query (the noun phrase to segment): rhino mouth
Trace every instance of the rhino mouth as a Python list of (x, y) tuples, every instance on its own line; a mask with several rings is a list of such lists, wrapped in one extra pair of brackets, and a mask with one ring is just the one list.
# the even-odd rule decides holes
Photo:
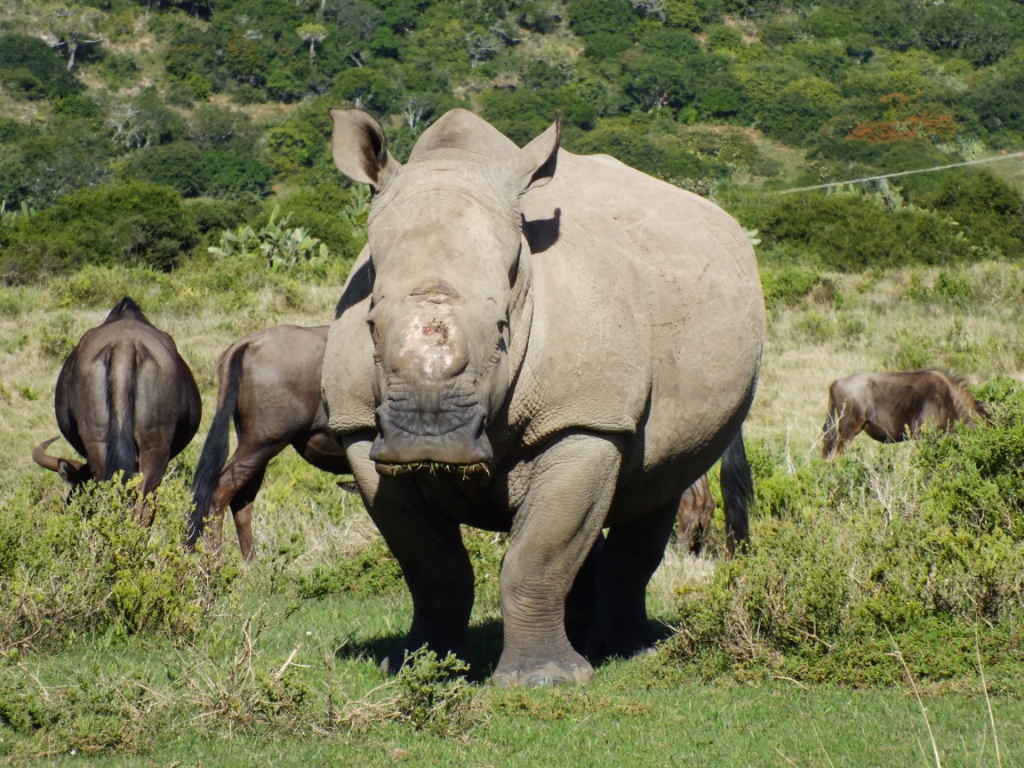
[(394, 477), (421, 472), (433, 475), (448, 474), (454, 475), (464, 479), (475, 476), (490, 476), (490, 465), (484, 462), (479, 462), (472, 464), (458, 464), (434, 462), (417, 461), (404, 463), (391, 463), (375, 462), (375, 468), (379, 475)]
[(377, 472), (382, 475), (391, 476), (424, 471), (434, 474), (448, 473), (465, 476), (489, 473), (489, 466), (493, 459), (493, 452), (486, 430), (487, 419), (484, 410), (477, 405), (457, 411), (456, 419), (438, 420), (435, 414), (424, 416), (419, 412), (386, 404), (377, 410), (378, 431), (368, 457), (374, 461)]

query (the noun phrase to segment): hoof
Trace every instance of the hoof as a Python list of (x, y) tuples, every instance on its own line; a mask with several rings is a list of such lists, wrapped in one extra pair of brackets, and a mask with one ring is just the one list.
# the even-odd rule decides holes
[(551, 662), (531, 669), (504, 669), (501, 664), (491, 678), (493, 683), (500, 687), (542, 687), (566, 684), (582, 684), (590, 682), (593, 678), (594, 674), (593, 668), (584, 662), (585, 666), (577, 665), (566, 667)]

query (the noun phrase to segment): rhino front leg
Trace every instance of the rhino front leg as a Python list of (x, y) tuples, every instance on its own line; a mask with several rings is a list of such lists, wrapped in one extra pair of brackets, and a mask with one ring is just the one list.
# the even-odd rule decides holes
[(600, 552), (597, 577), (598, 608), (583, 651), (594, 660), (614, 656), (627, 658), (652, 648), (656, 639), (651, 629), (646, 610), (646, 588), (661, 561), (676, 521), (677, 503), (673, 502), (645, 516), (611, 528)]
[(415, 477), (379, 478), (368, 458), (370, 439), (349, 443), (347, 449), (371, 516), (401, 568), (413, 601), (413, 621), (406, 638), (383, 659), (380, 666), (385, 672), (396, 673), (405, 662), (407, 654), (426, 645), (442, 658), (450, 651), (464, 661), (470, 661), (468, 627), (474, 596), (474, 576), (471, 562), (463, 544), (458, 522), (443, 515), (434, 500), (425, 498), (418, 492)]
[(503, 652), (493, 677), (495, 684), (532, 686), (572, 682), (585, 683), (593, 677), (593, 667), (570, 645), (565, 626), (566, 598), (577, 574), (599, 536), (612, 501), (621, 460), (620, 445), (606, 437), (578, 434), (560, 440), (534, 461), (525, 493), (514, 521), (500, 577), (504, 641)]

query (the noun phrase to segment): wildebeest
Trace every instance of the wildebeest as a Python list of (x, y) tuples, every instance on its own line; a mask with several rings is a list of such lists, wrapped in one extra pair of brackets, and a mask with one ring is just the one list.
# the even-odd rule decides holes
[[(108, 480), (121, 470), (126, 478), (139, 473), (143, 478), (141, 488), (144, 497), (160, 484), (170, 460), (184, 449), (196, 433), (201, 419), (201, 398), (193, 376), (170, 335), (154, 327), (132, 299), (126, 296), (113, 308), (102, 324), (86, 332), (63, 365), (56, 384), (55, 411), (60, 432), (76, 451), (87, 458), (84, 464), (46, 454), (46, 449), (56, 438), (41, 443), (32, 454), (37, 464), (57, 472), (72, 485), (72, 492), (86, 480)], [(147, 505), (143, 504), (137, 512), (144, 525), (152, 523)]]
[[(466, 657), (475, 576), (460, 535), (461, 524), (510, 533), (500, 576), (504, 645), (492, 679), (503, 686), (588, 681), (594, 673), (589, 658), (633, 655), (654, 641), (645, 606), (646, 585), (665, 552), (681, 495), (738, 437), (754, 394), (766, 319), (755, 257), (746, 232), (711, 202), (602, 156), (579, 156), (561, 150), (558, 122), (521, 149), (489, 124), (463, 109), (444, 114), (419, 137), (406, 164), (394, 160), (377, 120), (358, 110), (332, 110), (334, 160), (343, 174), (372, 187), (367, 243), (343, 291), (324, 355), (323, 386), (330, 426), (340, 435), (368, 510), (403, 570), (413, 601), (412, 629), (381, 665), (392, 672), (420, 645)], [(580, 654), (565, 632), (566, 601), (586, 561), (595, 561), (596, 593)]]
[[(287, 325), (260, 330), (232, 344), (220, 357), (217, 407), (197, 465), (193, 485), (195, 508), (189, 525), (188, 546), (192, 548), (210, 521), (214, 547), (220, 544), (224, 509), (230, 504), (242, 553), (247, 562), (253, 558), (252, 507), (270, 461), (290, 444), (309, 464), (335, 474), (351, 473), (343, 448), (329, 430), (320, 392), (321, 370), (329, 326), (307, 327)], [(237, 447), (227, 464), (229, 425), (233, 420), (238, 437)]]
[[(751, 471), (747, 460), (742, 438), (731, 442), (723, 459), (720, 471), (720, 487), (723, 497), (727, 552), (730, 557), (747, 541), (749, 534), (748, 519), (754, 491)], [(692, 554), (699, 555), (703, 549), (706, 536), (716, 504), (710, 490), (706, 473), (684, 491), (677, 508), (676, 537), (679, 543), (688, 547)]]
[(847, 444), (862, 430), (878, 442), (891, 443), (919, 437), (923, 426), (927, 423), (948, 431), (957, 420), (973, 426), (976, 418), (985, 416), (984, 408), (965, 388), (961, 378), (936, 369), (922, 369), (910, 372), (856, 373), (834, 381), (830, 384), (827, 416), (823, 428), (823, 457), (828, 460), (843, 452)]

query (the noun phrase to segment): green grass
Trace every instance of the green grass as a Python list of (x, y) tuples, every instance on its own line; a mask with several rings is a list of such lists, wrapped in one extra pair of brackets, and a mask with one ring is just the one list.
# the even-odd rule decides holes
[[(855, 369), (886, 369), (918, 357), (965, 373), (975, 387), (1001, 374), (1007, 392), (1024, 367), (1018, 337), (1024, 268), (1001, 262), (947, 270), (915, 269), (790, 281), (771, 315), (761, 383), (746, 432), (761, 504), (751, 523), (755, 552), (724, 566), (720, 511), (715, 514), (708, 559), (698, 560), (671, 549), (648, 590), (650, 607), (667, 640), (656, 655), (600, 665), (592, 685), (550, 690), (500, 690), (481, 682), (453, 683), (427, 662), (409, 678), (387, 679), (376, 664), (407, 630), (412, 612), (398, 573), (360, 502), (288, 450), (272, 463), (255, 508), (256, 563), (241, 565), (230, 520), (225, 522), (226, 561), (208, 565), (213, 591), (188, 583), (157, 606), (167, 614), (159, 627), (138, 621), (147, 604), (129, 601), (83, 628), (64, 600), (34, 606), (54, 618), (47, 641), (0, 633), (0, 765), (191, 766), (381, 765), (534, 766), (556, 759), (571, 766), (671, 765), (776, 766), (1008, 766), (1024, 764), (1024, 627), (1020, 565), (1020, 483), (1011, 470), (1021, 442), (1014, 423), (930, 445), (882, 446), (861, 435), (839, 463), (822, 464), (819, 437), (828, 382)], [(159, 277), (116, 270), (109, 274), (86, 271), (71, 283), (5, 289), (0, 297), (0, 435), (6, 460), (0, 466), (0, 590), (12, 588), (8, 553), (17, 550), (38, 587), (60, 573), (65, 584), (96, 586), (109, 576), (85, 552), (121, 557), (126, 586), (182, 567), (169, 549), (131, 559), (131, 538), (106, 511), (86, 526), (67, 516), (61, 480), (31, 463), (31, 447), (56, 433), (51, 392), (64, 354), (84, 331), (101, 320), (126, 287), (143, 286), (140, 301), (156, 324), (171, 331), (194, 370), (207, 408), (198, 437), (172, 466), (157, 530), (172, 541), (187, 506), (187, 489), (212, 412), (217, 356), (230, 342), (257, 328), (287, 322), (312, 325), (329, 321), (339, 289), (284, 279), (255, 292), (212, 293), (207, 275)], [(477, 568), (477, 598), (470, 640), (483, 678), (497, 662), (501, 641), (496, 581), (503, 546), (488, 533), (466, 534)], [(63, 542), (59, 559), (47, 561), (42, 542)], [(180, 309), (198, 296), (208, 310), (193, 314)]]
[[(337, 722), (328, 726), (325, 712), (308, 713), (320, 722), (289, 730), (290, 714), (282, 711), (277, 724), (231, 726), (195, 703), (212, 701), (203, 677), (212, 675), (203, 652), (159, 642), (124, 648), (89, 641), (73, 653), (20, 661), (53, 695), (70, 681), (103, 669), (121, 698), (136, 685), (151, 690), (154, 710), (147, 715), (160, 726), (131, 733), (121, 750), (91, 756), (89, 743), (48, 742), (48, 755), (31, 758), (2, 730), (3, 746), (15, 749), (11, 765), (182, 766), (300, 766), (336, 764), (365, 765), (536, 766), (554, 758), (573, 766), (669, 766), (714, 763), (721, 766), (850, 765), (935, 765), (932, 737), (943, 766), (1018, 765), (1024, 758), (1024, 702), (1018, 697), (997, 697), (990, 701), (997, 730), (993, 738), (987, 698), (979, 680), (975, 689), (924, 696), (924, 713), (910, 685), (861, 690), (777, 680), (753, 686), (724, 681), (705, 682), (655, 656), (601, 666), (594, 684), (582, 689), (505, 690), (475, 685), (465, 731), (441, 735), (386, 716), (397, 684), (384, 678), (364, 652), (400, 630), (408, 607), (399, 600), (334, 598), (306, 602), (257, 637), (252, 666), (275, 673), (287, 660), (312, 696), (332, 698)], [(224, 618), (212, 630), (220, 654), (218, 672), (225, 675), (235, 652), (248, 641), (234, 635), (239, 623)], [(279, 617), (295, 606), (272, 600), (260, 608), (266, 617)], [(997, 738), (1001, 763), (995, 760)]]

